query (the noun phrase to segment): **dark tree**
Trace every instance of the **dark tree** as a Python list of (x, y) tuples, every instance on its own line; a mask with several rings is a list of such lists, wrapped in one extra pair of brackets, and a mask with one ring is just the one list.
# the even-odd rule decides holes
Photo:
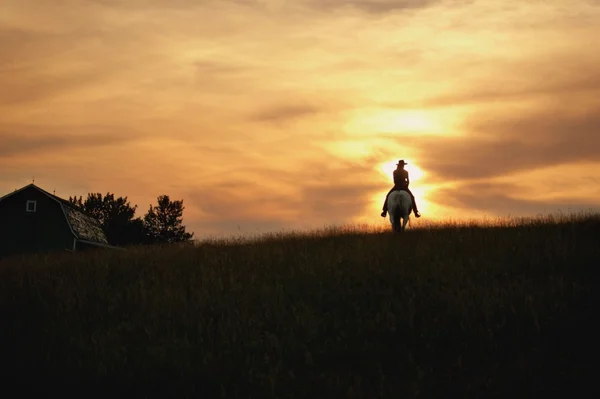
[(151, 243), (176, 243), (189, 241), (193, 238), (193, 233), (189, 233), (185, 231), (185, 227), (182, 223), (183, 221), (182, 217), (184, 208), (183, 204), (183, 200), (175, 201), (171, 201), (168, 195), (163, 195), (158, 197), (157, 202), (157, 206), (150, 205), (148, 212), (144, 217), (144, 222), (145, 228), (148, 238)]
[(115, 245), (132, 245), (144, 243), (146, 235), (144, 229), (144, 222), (139, 218), (135, 218), (135, 213), (137, 205), (131, 206), (126, 197), (121, 197), (115, 198), (114, 194), (108, 193), (104, 197), (99, 193), (89, 193), (87, 198), (84, 202), (81, 197), (69, 198), (69, 202), (80, 208), (85, 212), (99, 221), (105, 233), (110, 244)]
[(85, 209), (84, 208), (84, 204), (81, 195), (78, 199), (75, 195), (75, 197), (69, 197), (69, 199), (68, 201), (77, 208), (81, 210)]

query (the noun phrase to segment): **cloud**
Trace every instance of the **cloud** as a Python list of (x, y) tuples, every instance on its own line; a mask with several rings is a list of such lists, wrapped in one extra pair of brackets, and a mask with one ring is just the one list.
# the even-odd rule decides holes
[[(4, 88), (0, 93), (0, 106), (21, 106), (31, 102), (46, 103), (75, 98), (82, 103), (112, 96), (122, 96), (128, 93), (135, 77), (139, 79), (145, 74), (149, 66), (157, 64), (160, 57), (153, 52), (157, 39), (151, 34), (142, 34), (133, 28), (119, 28), (107, 24), (104, 28), (102, 18), (89, 20), (89, 25), (71, 31), (49, 32), (25, 25), (17, 28), (2, 28), (0, 23), (0, 85)], [(56, 10), (49, 10), (49, 15), (61, 15)], [(135, 70), (137, 74), (131, 74)]]
[(66, 74), (59, 76), (52, 73), (53, 66), (48, 65), (51, 59), (61, 52), (59, 42), (67, 40), (66, 35), (48, 33), (46, 34), (20, 28), (3, 28), (0, 24), (0, 41), (2, 45), (0, 49), (0, 85), (4, 88), (0, 92), (0, 106), (21, 103), (33, 100), (48, 98), (59, 92), (71, 89), (82, 85), (94, 78), (93, 73), (75, 74)]
[(306, 2), (315, 8), (328, 11), (349, 8), (355, 9), (370, 14), (383, 14), (398, 11), (405, 11), (425, 8), (445, 0), (310, 0)]
[(589, 162), (600, 161), (600, 118), (600, 108), (591, 108), (583, 112), (550, 107), (541, 111), (516, 115), (486, 115), (489, 119), (482, 117), (475, 118), (465, 126), (466, 135), (457, 137), (444, 137), (413, 139), (422, 154), (421, 166), (441, 181), (491, 178), (526, 170), (576, 162)]
[[(74, 75), (50, 76), (43, 76), (39, 75), (22, 73), (21, 71), (4, 73), (4, 78), (0, 78), (0, 84), (5, 90), (0, 91), (0, 106), (13, 106), (30, 102), (40, 102), (44, 100), (50, 100), (75, 89), (83, 87), (88, 85), (95, 80), (96, 76), (93, 72), (84, 72)], [(25, 75), (29, 77), (24, 83)]]
[(185, 204), (189, 216), (186, 219), (186, 223), (196, 226), (200, 229), (199, 234), (208, 233), (213, 233), (217, 230), (227, 230), (234, 231), (242, 229), (246, 232), (267, 227), (281, 227), (292, 222), (296, 213), (295, 206), (298, 202), (294, 203), (293, 196), (271, 190), (263, 186), (231, 178), (228, 183), (222, 184), (209, 183), (197, 188), (192, 188), (185, 193)]
[(453, 189), (442, 189), (438, 194), (438, 198), (443, 198), (444, 204), (459, 209), (469, 210), (471, 212), (483, 212), (501, 217), (508, 216), (522, 216), (553, 213), (558, 212), (575, 212), (600, 211), (600, 199), (595, 200), (586, 200), (576, 197), (556, 199), (527, 199), (521, 193), (521, 187), (515, 184), (497, 183), (474, 183), (461, 185)]
[[(470, 85), (468, 76), (461, 80), (466, 87), (450, 93), (441, 94), (423, 100), (423, 105), (429, 107), (436, 107), (474, 105), (482, 105), (488, 103), (512, 102), (535, 98), (555, 98), (559, 96), (568, 96), (573, 97), (574, 94), (587, 95), (597, 95), (600, 91), (600, 74), (598, 74), (596, 65), (600, 61), (600, 57), (595, 56), (589, 60), (575, 63), (571, 60), (567, 61), (561, 65), (561, 74), (556, 74), (555, 68), (550, 67), (526, 65), (519, 65), (510, 63), (501, 67), (496, 65), (497, 73), (489, 76), (486, 82), (479, 79), (478, 85)], [(530, 70), (531, 72), (513, 76), (509, 75), (500, 80), (496, 76), (507, 74), (512, 70)], [(476, 68), (483, 68), (481, 64)], [(552, 61), (548, 60), (548, 66)], [(541, 60), (537, 61), (542, 64)]]
[[(335, 223), (349, 222), (358, 215), (363, 214), (368, 206), (371, 204), (371, 193), (376, 190), (381, 188), (380, 184), (371, 183), (362, 181), (362, 182), (337, 184), (307, 185), (302, 188), (300, 195), (304, 204), (302, 208), (303, 214), (315, 220), (326, 220)], [(352, 170), (347, 172), (352, 175)]]
[[(23, 125), (15, 126), (0, 125), (0, 157), (16, 157), (20, 155), (29, 155), (33, 154), (40, 155), (58, 151), (64, 155), (66, 151), (85, 148), (89, 150), (98, 147), (103, 147), (119, 145), (140, 137), (127, 128), (110, 126), (90, 126), (60, 127)], [(81, 130), (87, 134), (80, 134)]]
[[(185, 201), (185, 224), (202, 230), (275, 229), (284, 226), (324, 225), (370, 216), (378, 193), (388, 191), (390, 177), (374, 169), (384, 162), (405, 157), (427, 173), (418, 182), (429, 203), (445, 201), (434, 192), (440, 182), (486, 181), (521, 175), (525, 186), (539, 187), (553, 176), (527, 174), (557, 163), (575, 165), (572, 173), (582, 173), (597, 160), (600, 78), (596, 71), (599, 60), (587, 43), (596, 39), (597, 13), (575, 0), (566, 10), (555, 4), (485, 0), (476, 2), (441, 0), (408, 1), (308, 0), (301, 2), (269, 0), (130, 0), (12, 1), (0, 12), (0, 186), (11, 190), (32, 175), (50, 189), (75, 194), (77, 190), (108, 191), (127, 196), (144, 208), (163, 192)], [(585, 198), (595, 198), (591, 183), (561, 189), (585, 206)], [(481, 207), (490, 196), (510, 195), (474, 185), (471, 202)]]
[(242, 63), (238, 63), (210, 60), (205, 59), (201, 59), (193, 63), (197, 73), (202, 76), (207, 75), (213, 77), (217, 76), (230, 77), (248, 70)]
[(127, 2), (122, 2), (119, 0), (85, 0), (86, 3), (96, 4), (104, 6), (117, 7), (140, 7), (140, 6), (164, 8), (188, 8), (195, 5), (203, 5), (211, 1), (201, 0), (131, 0)]
[(189, 9), (195, 7), (203, 7), (218, 3), (228, 3), (246, 6), (260, 6), (263, 2), (259, 0), (130, 0), (126, 2), (123, 2), (119, 0), (85, 0), (86, 3), (97, 4), (104, 6), (115, 7), (125, 7), (138, 8), (143, 6), (145, 7), (163, 9)]
[(263, 122), (284, 122), (317, 114), (323, 111), (323, 110), (315, 106), (304, 104), (289, 104), (287, 105), (280, 105), (267, 108), (254, 113), (251, 117), (252, 120)]
[[(351, 221), (371, 204), (372, 191), (382, 188), (381, 184), (368, 178), (372, 172), (374, 160), (368, 160), (353, 162), (337, 158), (326, 163), (314, 161), (306, 164), (294, 165), (285, 170), (272, 169), (268, 171), (260, 167), (242, 169), (222, 182), (210, 182), (199, 188), (188, 190), (184, 196), (189, 199), (186, 205), (195, 216), (188, 222), (195, 225), (210, 227), (222, 220), (252, 229), (260, 225), (260, 221), (292, 227), (301, 227), (311, 223), (343, 223)], [(269, 176), (268, 180), (259, 177)]]

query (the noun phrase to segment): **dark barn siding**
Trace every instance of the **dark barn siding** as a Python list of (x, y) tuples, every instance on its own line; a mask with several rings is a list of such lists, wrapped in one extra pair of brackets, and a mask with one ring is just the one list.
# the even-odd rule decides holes
[[(59, 203), (53, 200), (46, 195), (34, 188), (28, 188), (0, 201), (0, 256), (20, 253), (35, 252), (41, 252), (57, 250), (72, 249), (74, 236), (71, 232)], [(37, 202), (36, 212), (26, 212), (26, 203), (29, 199)]]

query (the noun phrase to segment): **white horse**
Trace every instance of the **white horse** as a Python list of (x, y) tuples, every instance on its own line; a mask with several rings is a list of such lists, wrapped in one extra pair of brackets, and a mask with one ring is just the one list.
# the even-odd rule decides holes
[[(409, 220), (409, 216), (412, 208), (412, 201), (410, 196), (405, 190), (395, 190), (388, 196), (387, 205), (390, 220), (392, 227), (392, 231), (396, 233), (404, 231)], [(402, 224), (400, 224), (401, 218), (402, 220)]]

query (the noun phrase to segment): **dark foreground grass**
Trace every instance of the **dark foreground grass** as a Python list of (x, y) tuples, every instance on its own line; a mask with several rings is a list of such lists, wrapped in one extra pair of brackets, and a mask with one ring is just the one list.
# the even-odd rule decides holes
[(257, 242), (205, 243), (196, 248), (158, 248), (70, 255), (37, 256), (0, 260), (1, 362), (5, 391), (15, 386), (20, 392), (78, 392), (87, 396), (122, 395), (141, 397), (309, 398), (531, 397), (557, 393), (579, 398), (598, 391), (593, 381), (596, 358), (597, 316), (600, 217), (593, 215), (550, 220), (524, 221), (491, 228), (473, 225), (424, 228), (398, 236), (351, 231), (263, 238)]

